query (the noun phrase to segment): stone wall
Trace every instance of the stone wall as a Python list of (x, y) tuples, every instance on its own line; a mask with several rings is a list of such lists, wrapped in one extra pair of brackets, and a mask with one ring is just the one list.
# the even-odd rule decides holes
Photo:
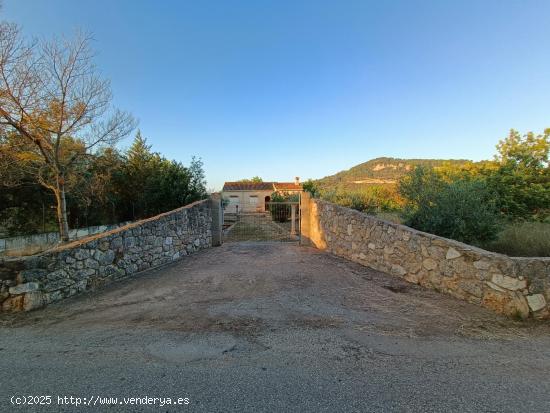
[(541, 319), (550, 319), (550, 258), (516, 258), (490, 252), (455, 241), (419, 231), (320, 200), (305, 195), (302, 199), (302, 235), (305, 241), (317, 247), (372, 268), (398, 276), (410, 282), (447, 293), (453, 296), (488, 308), (498, 313), (524, 318), (531, 316)]
[(76, 241), (39, 255), (12, 259), (0, 259), (0, 306), (3, 311), (31, 310), (76, 294), (83, 291), (104, 285), (120, 278), (132, 276), (138, 272), (177, 260), (198, 250), (212, 246), (212, 200), (203, 200), (186, 206), (145, 220), (140, 221), (100, 234)]

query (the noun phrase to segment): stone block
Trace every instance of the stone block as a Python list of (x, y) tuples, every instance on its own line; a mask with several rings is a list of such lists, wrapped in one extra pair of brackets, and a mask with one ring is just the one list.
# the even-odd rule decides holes
[(450, 260), (461, 257), (463, 255), (451, 246), (447, 251), (446, 255), (446, 259), (449, 260)]
[(45, 277), (48, 273), (48, 271), (43, 269), (28, 269), (20, 272), (19, 273), (17, 277), (17, 282), (21, 284), (22, 283), (39, 280)]
[(46, 304), (44, 294), (39, 291), (31, 292), (24, 295), (23, 306), (23, 311), (28, 311), (42, 307)]
[(10, 294), (14, 295), (23, 294), (36, 291), (39, 289), (39, 283), (35, 282), (29, 282), (27, 283), (19, 284), (13, 287), (10, 287), (9, 290)]
[(423, 267), (428, 270), (433, 270), (437, 269), (438, 266), (437, 261), (431, 258), (427, 258), (423, 260)]
[(522, 280), (504, 275), (496, 273), (491, 276), (492, 283), (504, 289), (514, 291), (524, 289), (527, 287), (527, 280)]
[(547, 304), (545, 298), (542, 294), (535, 294), (531, 295), (527, 295), (526, 298), (529, 306), (532, 311), (535, 312), (545, 308)]

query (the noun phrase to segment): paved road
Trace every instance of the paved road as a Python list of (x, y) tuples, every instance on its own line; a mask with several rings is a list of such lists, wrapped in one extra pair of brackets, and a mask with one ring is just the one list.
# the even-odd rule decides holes
[[(209, 411), (260, 412), (265, 411), (326, 412), (441, 412), (445, 411), (470, 412), (546, 412), (550, 410), (550, 329), (548, 325), (514, 322), (495, 316), (485, 310), (312, 249), (286, 244), (233, 243), (195, 254), (175, 264), (35, 312), (0, 318), (0, 411)], [(120, 404), (123, 397), (189, 398), (189, 405), (158, 407)], [(98, 402), (96, 397), (118, 397), (117, 404), (108, 408), (58, 405), (57, 396), (71, 396)], [(52, 405), (13, 408), (8, 399), (13, 395), (53, 395)]]

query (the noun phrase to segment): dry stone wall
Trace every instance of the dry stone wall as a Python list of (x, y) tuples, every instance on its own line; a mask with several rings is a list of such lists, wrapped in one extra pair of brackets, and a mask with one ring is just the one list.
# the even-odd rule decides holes
[(42, 254), (25, 258), (0, 260), (0, 306), (3, 311), (12, 311), (31, 310), (93, 288), (98, 287), (124, 277), (129, 277), (141, 271), (171, 262), (201, 249), (212, 246), (212, 209), (210, 200), (204, 200), (145, 220), (139, 221), (111, 231), (74, 242)]
[(380, 271), (387, 272), (413, 283), (441, 291), (456, 297), (488, 308), (498, 313), (524, 318), (531, 316), (541, 319), (550, 319), (550, 258), (516, 258), (490, 252), (448, 239), (421, 232), (405, 226), (392, 223), (346, 208), (305, 196), (303, 200), (302, 232), (309, 241), (317, 247)]

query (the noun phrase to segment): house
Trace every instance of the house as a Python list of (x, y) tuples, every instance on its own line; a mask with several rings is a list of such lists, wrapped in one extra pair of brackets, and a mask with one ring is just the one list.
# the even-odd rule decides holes
[(266, 202), (271, 201), (271, 195), (275, 192), (287, 195), (295, 193), (299, 193), (303, 190), (298, 176), (294, 182), (225, 182), (222, 191), (222, 198), (228, 200), (229, 204), (225, 208), (225, 213), (250, 212), (262, 212), (266, 210)]

